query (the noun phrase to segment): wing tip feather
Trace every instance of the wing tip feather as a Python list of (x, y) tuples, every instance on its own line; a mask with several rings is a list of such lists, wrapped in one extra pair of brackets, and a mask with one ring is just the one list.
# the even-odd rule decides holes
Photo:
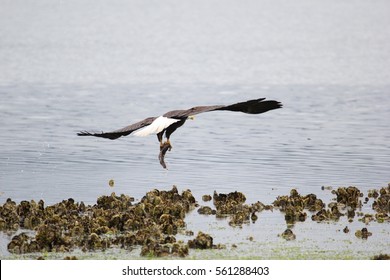
[(93, 133), (86, 131), (81, 131), (77, 133), (77, 136), (92, 136), (96, 133)]

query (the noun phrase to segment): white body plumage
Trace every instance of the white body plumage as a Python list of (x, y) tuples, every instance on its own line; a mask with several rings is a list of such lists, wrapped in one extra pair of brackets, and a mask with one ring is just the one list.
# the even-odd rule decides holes
[(145, 128), (140, 129), (133, 134), (136, 136), (140, 136), (142, 137), (147, 136), (151, 134), (156, 134), (162, 131), (168, 127), (172, 124), (179, 121), (179, 119), (168, 118), (166, 117), (161, 116), (157, 118), (149, 125), (144, 127)]

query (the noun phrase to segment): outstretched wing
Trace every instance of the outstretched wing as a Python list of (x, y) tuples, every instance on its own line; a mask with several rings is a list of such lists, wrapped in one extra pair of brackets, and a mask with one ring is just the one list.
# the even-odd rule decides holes
[[(177, 119), (185, 119), (190, 116), (206, 112), (215, 111), (219, 110), (222, 111), (234, 111), (241, 112), (249, 114), (258, 114), (282, 107), (282, 105), (280, 102), (272, 100), (265, 100), (265, 98), (258, 99), (250, 100), (243, 102), (237, 103), (230, 105), (199, 106), (184, 110), (176, 110), (168, 112), (162, 117)], [(149, 125), (158, 118), (156, 117), (149, 117), (139, 122), (111, 132), (94, 132), (82, 131), (77, 134), (80, 136), (92, 136), (106, 138), (113, 140), (118, 138), (122, 136), (126, 136), (139, 129)]]
[(241, 112), (249, 114), (258, 114), (266, 112), (270, 110), (281, 108), (283, 106), (280, 102), (273, 100), (265, 100), (265, 98), (258, 99), (250, 100), (243, 102), (237, 103), (230, 105), (199, 106), (191, 108), (187, 110), (179, 110), (171, 111), (163, 115), (166, 117), (173, 118), (186, 118), (190, 116), (206, 112), (221, 110), (226, 111), (234, 111)]
[(94, 132), (82, 131), (77, 134), (79, 136), (92, 136), (106, 138), (113, 140), (118, 138), (122, 136), (126, 136), (139, 129), (151, 124), (156, 118), (157, 117), (150, 117), (143, 120), (133, 124), (117, 130), (109, 132)]

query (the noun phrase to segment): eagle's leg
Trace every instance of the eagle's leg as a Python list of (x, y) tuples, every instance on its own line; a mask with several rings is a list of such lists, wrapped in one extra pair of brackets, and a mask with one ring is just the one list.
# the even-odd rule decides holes
[(170, 152), (172, 148), (173, 148), (170, 142), (169, 138), (167, 138), (167, 142), (166, 140), (165, 144), (168, 145), (169, 148), (168, 149)]
[(160, 143), (160, 151), (161, 151), (164, 145), (163, 141), (163, 137), (164, 131), (162, 131), (158, 133), (157, 136), (158, 140)]
[(173, 132), (178, 128), (180, 127), (185, 123), (186, 119), (187, 118), (182, 118), (184, 119), (180, 119), (178, 122), (174, 123), (168, 127), (167, 126), (165, 134), (167, 139), (166, 143), (169, 145), (169, 152), (172, 148), (172, 146), (170, 142), (170, 137)]

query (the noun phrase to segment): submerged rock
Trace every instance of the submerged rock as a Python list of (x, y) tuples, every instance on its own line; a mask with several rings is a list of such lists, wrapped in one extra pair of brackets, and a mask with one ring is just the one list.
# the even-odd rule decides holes
[(213, 238), (209, 235), (205, 233), (201, 232), (198, 232), (198, 234), (196, 238), (192, 240), (189, 240), (188, 243), (189, 248), (200, 249), (209, 249), (213, 248)]
[(291, 229), (286, 229), (283, 233), (278, 236), (280, 236), (286, 240), (289, 241), (294, 240), (296, 239), (296, 235), (293, 233)]
[(367, 230), (369, 229), (365, 228), (360, 229), (362, 230), (358, 230), (355, 232), (355, 236), (362, 239), (368, 239), (369, 236), (372, 236), (372, 233)]
[(158, 242), (150, 242), (150, 243), (143, 245), (141, 251), (141, 256), (156, 257), (160, 257), (175, 256), (184, 257), (188, 255), (189, 251), (188, 246), (184, 244), (180, 243), (166, 244), (162, 244)]
[(62, 259), (64, 260), (77, 260), (79, 259), (75, 256), (67, 256)]
[(333, 190), (332, 193), (336, 195), (336, 199), (337, 203), (347, 206), (351, 207), (353, 209), (361, 208), (362, 203), (360, 199), (363, 195), (358, 188), (353, 186), (350, 186), (346, 188), (344, 187), (340, 187), (336, 190)]
[(210, 208), (212, 207), (206, 206), (201, 206), (198, 210), (197, 212), (200, 214), (205, 215), (214, 215), (216, 214), (216, 210), (212, 209)]
[(249, 224), (250, 221), (255, 222), (258, 218), (257, 213), (262, 211), (266, 208), (264, 204), (260, 202), (257, 202), (251, 205), (245, 204), (246, 198), (244, 194), (240, 192), (233, 192), (226, 194), (218, 193), (214, 190), (213, 201), (216, 208), (216, 213), (217, 217), (230, 217), (229, 224), (231, 226), (241, 226), (245, 223)]
[(375, 200), (372, 205), (373, 211), (374, 209), (377, 213), (386, 214), (390, 214), (390, 182), (387, 187), (384, 187), (379, 190), (379, 192), (377, 190), (376, 195), (377, 196), (372, 196), (376, 199)]
[(292, 189), (289, 196), (285, 195), (286, 196), (278, 196), (276, 200), (272, 204), (279, 209), (279, 210), (285, 214), (285, 220), (287, 224), (293, 224), (296, 222), (304, 222), (307, 217), (305, 210), (312, 211), (321, 211), (324, 209), (325, 205), (322, 200), (317, 198), (316, 194), (309, 194), (304, 196), (300, 195), (296, 189)]
[(340, 212), (339, 207), (335, 205), (330, 209), (323, 209), (316, 213), (317, 214), (312, 215), (312, 220), (315, 221), (319, 222), (323, 221), (327, 221), (331, 220), (338, 221), (341, 216), (344, 216), (344, 214)]
[(292, 208), (296, 211), (302, 211), (306, 209), (310, 211), (318, 211), (324, 208), (325, 205), (320, 198), (319, 200), (315, 194), (310, 194), (302, 196), (293, 188), (290, 192), (290, 196), (278, 196), (276, 200), (273, 203), (274, 206), (279, 208), (280, 211), (285, 212), (287, 208)]
[(390, 260), (390, 254), (380, 254), (375, 256), (371, 259), (376, 260)]
[(30, 236), (25, 233), (21, 233), (19, 234), (14, 236), (11, 241), (8, 245), (7, 248), (9, 252), (16, 254), (20, 254), (31, 253), (36, 252), (40, 250), (39, 246)]

